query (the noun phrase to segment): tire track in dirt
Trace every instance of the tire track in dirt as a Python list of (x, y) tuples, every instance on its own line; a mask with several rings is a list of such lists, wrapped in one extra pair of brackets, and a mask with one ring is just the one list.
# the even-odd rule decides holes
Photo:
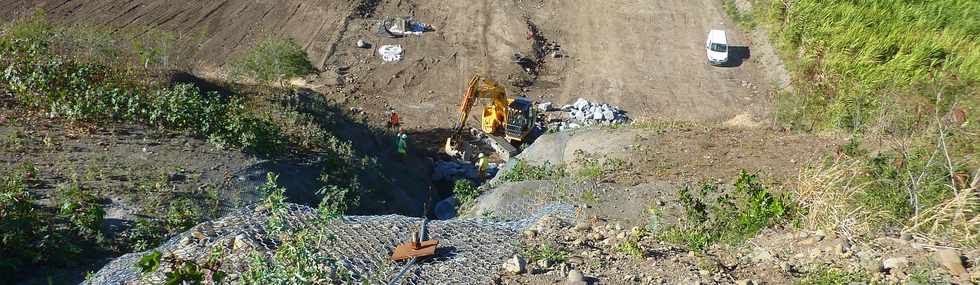
[(489, 45), (488, 36), (490, 32), (490, 28), (493, 18), (492, 12), (489, 0), (481, 0), (482, 4), (481, 11), (482, 9), (482, 17), (480, 41), (480, 45), (483, 51), (482, 73), (488, 76), (491, 76), (491, 63), (489, 52)]
[[(369, 16), (375, 12), (378, 4), (378, 0), (360, 0), (357, 4), (353, 6), (351, 10), (343, 20), (339, 28), (332, 38), (328, 40), (329, 44), (326, 52), (322, 58), (318, 63), (316, 67), (319, 70), (323, 70), (326, 66), (328, 61), (335, 56), (338, 50), (338, 45), (347, 33), (352, 21), (356, 18)], [(315, 35), (313, 38), (317, 38)]]

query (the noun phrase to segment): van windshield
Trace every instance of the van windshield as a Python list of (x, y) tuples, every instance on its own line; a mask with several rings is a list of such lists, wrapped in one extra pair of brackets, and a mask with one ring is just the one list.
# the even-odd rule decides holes
[(723, 44), (713, 43), (709, 46), (710, 50), (717, 52), (727, 52), (727, 45)]

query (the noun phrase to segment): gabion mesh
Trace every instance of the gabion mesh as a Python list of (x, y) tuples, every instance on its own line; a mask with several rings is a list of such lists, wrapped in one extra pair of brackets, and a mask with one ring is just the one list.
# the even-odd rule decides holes
[[(574, 208), (560, 203), (541, 207), (524, 218), (505, 221), (491, 221), (479, 219), (457, 219), (442, 221), (430, 221), (427, 227), (429, 238), (440, 241), (435, 257), (418, 260), (396, 284), (489, 284), (506, 259), (515, 254), (521, 231), (532, 226), (545, 216), (553, 215), (563, 219), (572, 218)], [(315, 209), (289, 203), (286, 222), (288, 231), (315, 230), (337, 238), (319, 250), (333, 259), (348, 272), (355, 283), (387, 284), (404, 267), (404, 263), (390, 261), (389, 258), (395, 246), (406, 241), (410, 233), (418, 228), (423, 219), (396, 215), (372, 216), (348, 216), (323, 223)], [(249, 258), (247, 252), (271, 253), (280, 246), (280, 241), (267, 233), (268, 211), (251, 205), (214, 221), (206, 222), (170, 239), (154, 250), (171, 254), (184, 260), (206, 261), (213, 248), (220, 247), (230, 252), (223, 258), (221, 270), (229, 273), (229, 281), (236, 281), (239, 273), (247, 269)], [(135, 263), (151, 251), (124, 255), (105, 266), (84, 284), (160, 284), (164, 279), (164, 272), (138, 274)]]

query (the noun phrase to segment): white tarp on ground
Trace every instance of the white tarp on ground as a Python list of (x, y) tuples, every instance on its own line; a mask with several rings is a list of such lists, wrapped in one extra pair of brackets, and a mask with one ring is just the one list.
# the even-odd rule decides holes
[(378, 48), (378, 52), (382, 57), (385, 62), (393, 62), (400, 61), (402, 57), (403, 50), (400, 45), (384, 45)]

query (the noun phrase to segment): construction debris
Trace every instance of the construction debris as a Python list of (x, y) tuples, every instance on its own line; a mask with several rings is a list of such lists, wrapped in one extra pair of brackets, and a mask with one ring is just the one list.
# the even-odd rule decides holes
[(383, 45), (378, 49), (378, 53), (382, 56), (382, 59), (386, 62), (393, 62), (400, 61), (402, 57), (403, 50), (400, 45)]
[[(475, 164), (462, 161), (436, 161), (433, 169), (432, 180), (435, 181), (453, 181), (463, 179), (475, 181), (479, 179), (479, 172)], [(488, 163), (487, 176), (492, 178), (497, 173), (499, 166), (497, 163)]]
[(558, 131), (578, 128), (583, 126), (596, 125), (623, 124), (629, 121), (626, 111), (614, 106), (602, 103), (588, 101), (584, 98), (580, 98), (572, 104), (562, 106), (560, 109), (555, 109), (550, 102), (538, 103), (537, 108), (542, 112), (549, 112), (560, 111), (560, 113), (549, 115), (545, 122), (545, 126), (550, 129), (557, 129)]
[(366, 41), (362, 39), (356, 42), (356, 46), (360, 48), (370, 48), (371, 46), (371, 44)]
[(432, 26), (415, 20), (411, 17), (397, 17), (384, 16), (379, 22), (377, 26), (377, 32), (380, 36), (392, 38), (396, 38), (408, 35), (421, 35), (422, 33), (434, 30)]

